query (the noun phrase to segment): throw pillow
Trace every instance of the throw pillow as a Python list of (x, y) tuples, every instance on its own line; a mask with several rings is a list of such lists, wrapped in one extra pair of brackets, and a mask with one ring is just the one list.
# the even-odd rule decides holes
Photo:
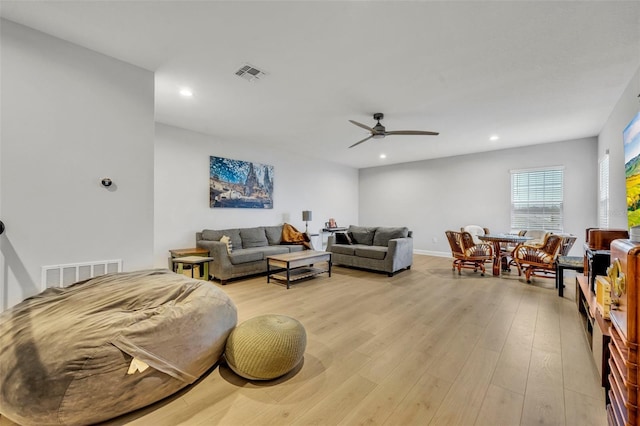
[(233, 245), (229, 236), (224, 235), (220, 240), (220, 242), (222, 242), (226, 244), (227, 246), (227, 250), (228, 254), (232, 253), (233, 249)]
[(352, 245), (353, 243), (348, 233), (344, 232), (338, 232), (334, 234), (335, 238), (336, 244), (339, 244)]

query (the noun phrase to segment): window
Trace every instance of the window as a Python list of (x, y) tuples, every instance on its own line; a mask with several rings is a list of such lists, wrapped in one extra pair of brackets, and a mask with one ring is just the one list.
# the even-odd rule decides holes
[(598, 198), (599, 202), (598, 209), (598, 226), (602, 228), (609, 228), (608, 218), (609, 220), (609, 156), (607, 153), (599, 163), (599, 187)]
[(563, 167), (550, 167), (537, 169), (511, 170), (511, 228), (515, 231), (526, 229), (531, 230), (542, 230), (563, 232)]

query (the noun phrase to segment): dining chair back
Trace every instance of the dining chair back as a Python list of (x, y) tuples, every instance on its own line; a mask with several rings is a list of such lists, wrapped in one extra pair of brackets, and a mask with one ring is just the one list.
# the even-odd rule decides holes
[(460, 232), (467, 232), (471, 234), (473, 241), (477, 244), (482, 244), (483, 242), (477, 237), (480, 236), (491, 234), (488, 228), (477, 225), (467, 225), (463, 227), (462, 226)]
[(572, 235), (562, 235), (562, 238), (560, 251), (559, 255), (562, 256), (568, 256), (570, 251), (574, 244), (577, 238), (576, 236)]

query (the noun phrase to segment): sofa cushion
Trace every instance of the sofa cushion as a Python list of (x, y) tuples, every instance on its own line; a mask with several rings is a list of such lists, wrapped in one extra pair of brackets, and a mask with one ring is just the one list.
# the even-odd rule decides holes
[(351, 239), (354, 244), (363, 244), (369, 246), (373, 244), (373, 238), (376, 231), (376, 227), (365, 226), (349, 225), (349, 235)]
[(286, 245), (283, 247), (287, 247), (290, 253), (291, 252), (299, 252), (304, 250), (304, 246), (302, 245)]
[(242, 242), (239, 229), (226, 229), (224, 230), (203, 230), (202, 235), (202, 240), (219, 241), (224, 236), (226, 235), (230, 237), (232, 244), (234, 249), (242, 248)]
[(377, 227), (375, 233), (373, 243), (374, 246), (388, 246), (389, 240), (397, 238), (404, 238), (408, 236), (409, 232), (407, 227)]
[(335, 244), (331, 246), (331, 252), (338, 254), (350, 255), (354, 255), (355, 253), (355, 247), (350, 245), (337, 245)]
[(354, 225), (350, 225), (348, 229), (348, 232), (374, 232), (376, 228), (377, 227), (366, 227)]
[(201, 235), (203, 240), (215, 241), (219, 241), (222, 236), (224, 235), (222, 231), (206, 229), (202, 231)]
[(336, 244), (342, 244), (349, 245), (353, 244), (353, 242), (351, 238), (347, 232), (339, 232), (335, 233), (335, 240)]
[(368, 245), (372, 245), (376, 227), (364, 227), (351, 225), (348, 231), (354, 243), (359, 244)]
[(264, 227), (257, 227), (253, 228), (245, 228), (240, 230), (240, 236), (242, 240), (242, 247), (244, 248), (263, 247), (269, 245), (268, 241), (266, 236)]
[(355, 250), (355, 255), (359, 257), (381, 260), (384, 259), (387, 253), (387, 247), (377, 246), (356, 246), (354, 250)]
[(234, 250), (229, 256), (230, 262), (235, 265), (251, 262), (263, 260), (264, 258), (264, 254), (262, 248), (254, 248)]
[(282, 225), (275, 226), (267, 226), (263, 228), (265, 228), (265, 232), (269, 245), (278, 245), (281, 243), (282, 235)]
[(265, 258), (268, 256), (274, 255), (281, 254), (289, 253), (289, 249), (285, 246), (268, 246), (266, 247), (262, 247), (261, 250), (263, 253)]

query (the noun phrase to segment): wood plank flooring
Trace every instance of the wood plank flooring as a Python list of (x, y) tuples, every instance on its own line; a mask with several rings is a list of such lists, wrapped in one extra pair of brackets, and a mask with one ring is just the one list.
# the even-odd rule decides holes
[[(391, 425), (606, 425), (604, 394), (575, 306), (574, 278), (567, 273), (565, 298), (558, 298), (553, 280), (537, 278), (529, 285), (515, 271), (500, 279), (463, 270), (461, 277), (451, 270), (450, 259), (416, 255), (412, 269), (392, 276), (334, 266), (332, 277), (325, 275), (294, 284), (290, 290), (279, 284), (267, 284), (264, 276), (231, 282), (222, 287), (237, 304), (240, 322), (260, 314), (275, 313), (296, 317), (306, 327), (308, 342), (303, 365), (293, 373), (271, 382), (252, 382), (239, 378), (223, 364), (213, 369), (196, 384), (159, 403), (111, 421), (106, 425)], [(7, 419), (0, 419), (0, 426), (12, 425)]]

